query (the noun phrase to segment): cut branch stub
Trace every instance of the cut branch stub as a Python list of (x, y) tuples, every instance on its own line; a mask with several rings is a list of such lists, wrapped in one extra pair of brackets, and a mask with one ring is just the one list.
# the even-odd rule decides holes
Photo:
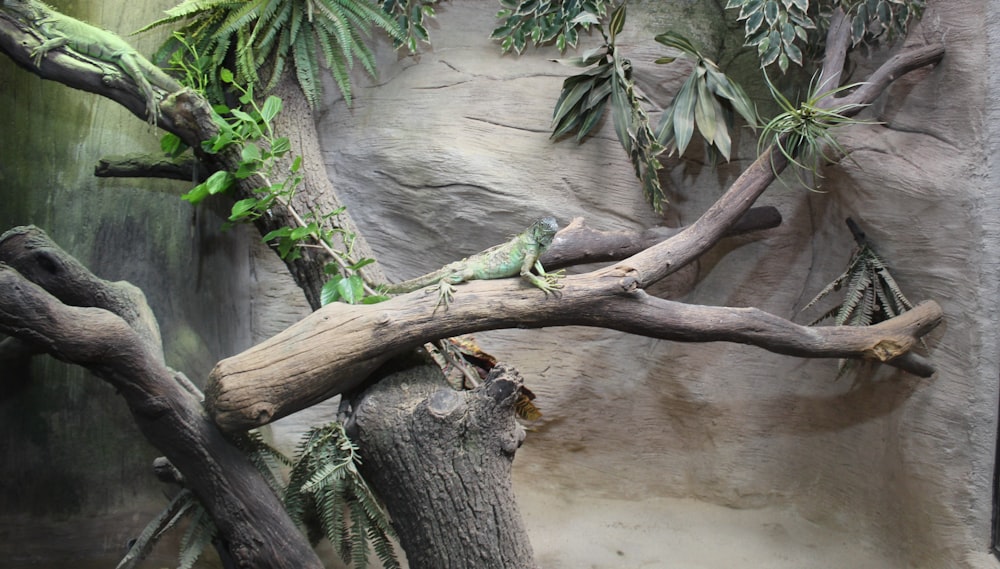
[(499, 363), (479, 387), (470, 391), (455, 391), (446, 384), (438, 367), (426, 365), (396, 372), (383, 378), (355, 400), (354, 429), (365, 454), (361, 469), (386, 506), (396, 526), (411, 569), (533, 569), (537, 567), (511, 485), (511, 467), (514, 453), (524, 439), (524, 430), (515, 420), (514, 406), (522, 380), (515, 370)]

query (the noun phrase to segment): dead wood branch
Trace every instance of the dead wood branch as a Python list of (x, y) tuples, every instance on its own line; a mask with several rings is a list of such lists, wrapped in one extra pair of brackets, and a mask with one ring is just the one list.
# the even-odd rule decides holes
[[(575, 218), (569, 225), (558, 232), (552, 244), (542, 255), (541, 262), (546, 269), (553, 269), (580, 264), (606, 262), (624, 259), (674, 236), (680, 232), (682, 228), (656, 227), (639, 232), (621, 231), (599, 231), (585, 226), (583, 218)], [(753, 207), (729, 229), (724, 236), (734, 236), (776, 227), (782, 222), (781, 215), (773, 206)]]
[[(934, 302), (926, 302), (901, 316), (872, 327), (804, 327), (756, 309), (690, 306), (652, 297), (643, 290), (705, 253), (743, 217), (789, 162), (772, 147), (763, 152), (697, 221), (672, 237), (607, 268), (567, 278), (561, 295), (540, 299), (538, 290), (529, 291), (519, 282), (474, 282), (463, 285), (453, 305), (443, 314), (435, 315), (435, 300), (418, 291), (376, 306), (327, 306), (269, 340), (222, 362), (212, 372), (206, 392), (206, 407), (224, 430), (240, 430), (261, 425), (353, 388), (390, 355), (435, 339), (484, 329), (573, 325), (599, 326), (665, 339), (696, 342), (725, 341), (752, 344), (775, 352), (802, 357), (846, 357), (876, 359), (923, 376), (933, 374), (933, 367), (917, 355), (907, 353), (917, 340), (941, 322), (941, 308)], [(939, 61), (945, 50), (938, 45), (904, 51), (889, 60), (873, 74), (872, 82), (878, 89), (863, 88), (850, 95), (852, 103), (869, 104), (897, 77), (909, 71)], [(843, 66), (842, 58), (830, 57), (827, 64)], [(853, 115), (861, 110), (857, 106), (844, 113)]]
[(130, 177), (171, 179), (198, 183), (204, 179), (206, 172), (200, 172), (199, 162), (191, 155), (174, 158), (145, 154), (128, 154), (130, 155), (108, 156), (100, 159), (95, 167), (94, 176), (99, 177)]
[(259, 426), (356, 387), (388, 357), (438, 338), (489, 329), (576, 325), (604, 327), (673, 341), (694, 342), (726, 341), (755, 345), (774, 352), (801, 357), (858, 358), (875, 359), (923, 375), (934, 370), (901, 356), (941, 321), (941, 308), (934, 302), (925, 302), (901, 316), (872, 327), (806, 327), (753, 308), (732, 308), (689, 305), (653, 297), (638, 288), (636, 279), (630, 275), (613, 276), (601, 271), (566, 277), (563, 293), (551, 297), (517, 279), (469, 282), (460, 286), (449, 309), (435, 309), (436, 296), (420, 290), (376, 305), (329, 304), (270, 339), (238, 355), (221, 361), (211, 374), (206, 391), (206, 406), (215, 421), (227, 432)]
[(205, 415), (199, 399), (175, 378), (175, 373), (165, 366), (160, 345), (151, 345), (159, 336), (142, 293), (127, 283), (112, 283), (100, 280), (48, 239), (42, 231), (32, 227), (12, 230), (0, 237), (0, 330), (40, 351), (44, 351), (64, 361), (85, 367), (120, 391), (142, 433), (176, 466), (213, 518), (229, 551), (242, 567), (323, 567), (309, 545), (285, 514), (280, 501), (244, 454), (231, 444)]

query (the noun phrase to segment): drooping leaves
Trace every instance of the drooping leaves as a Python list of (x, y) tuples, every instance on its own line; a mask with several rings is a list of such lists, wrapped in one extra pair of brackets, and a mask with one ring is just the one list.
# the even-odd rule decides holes
[[(191, 41), (188, 47), (174, 37), (167, 41), (157, 54), (157, 61), (168, 61), (179, 57), (191, 66), (190, 47), (207, 57), (209, 65), (198, 65), (207, 73), (210, 85), (209, 94), (221, 101), (221, 79), (216, 73), (232, 57), (237, 71), (236, 81), (252, 85), (263, 82), (272, 87), (290, 60), (295, 67), (295, 75), (309, 103), (314, 107), (318, 105), (322, 87), (319, 72), (320, 53), (347, 102), (351, 101), (349, 71), (358, 60), (369, 73), (374, 74), (374, 56), (364, 42), (374, 27), (383, 30), (396, 41), (405, 42), (408, 38), (396, 18), (368, 0), (187, 0), (166, 12), (167, 16), (147, 26), (140, 31), (167, 24), (185, 22), (179, 31)], [(266, 70), (266, 77), (261, 76), (261, 69)]]
[[(740, 85), (723, 73), (715, 63), (703, 56), (690, 40), (675, 32), (666, 32), (655, 37), (658, 43), (681, 52), (681, 56), (692, 60), (696, 63), (690, 75), (662, 114), (657, 133), (658, 142), (669, 150), (682, 155), (693, 136), (696, 127), (707, 145), (728, 161), (731, 154), (731, 133), (735, 127), (735, 114), (739, 115), (753, 128), (757, 122), (757, 114), (749, 98)], [(676, 57), (663, 57), (656, 62), (669, 63), (675, 61)]]
[(648, 117), (642, 106), (631, 76), (631, 62), (616, 51), (613, 40), (625, 23), (625, 4), (621, 3), (611, 14), (609, 27), (613, 33), (609, 37), (597, 23), (606, 44), (579, 57), (556, 61), (570, 66), (591, 68), (565, 80), (553, 113), (553, 139), (575, 133), (578, 141), (588, 135), (597, 125), (609, 105), (617, 138), (628, 155), (646, 198), (658, 213), (668, 201), (659, 181), (658, 170), (662, 167), (657, 157), (664, 149), (650, 127)]
[(589, 30), (591, 25), (596, 24), (605, 16), (611, 0), (501, 0), (502, 9), (496, 14), (500, 23), (493, 31), (490, 38), (500, 42), (502, 53), (513, 51), (520, 55), (529, 43), (535, 46), (553, 44), (561, 51), (576, 47), (580, 32)]
[(802, 67), (806, 62), (807, 54), (819, 55), (822, 51), (814, 49), (821, 46), (829, 24), (831, 13), (836, 9), (843, 10), (849, 20), (853, 45), (870, 45), (892, 42), (905, 35), (909, 25), (922, 15), (927, 0), (728, 0), (726, 8), (739, 11), (738, 20), (744, 23), (746, 46), (756, 47), (762, 68), (777, 64), (783, 74), (793, 62)]

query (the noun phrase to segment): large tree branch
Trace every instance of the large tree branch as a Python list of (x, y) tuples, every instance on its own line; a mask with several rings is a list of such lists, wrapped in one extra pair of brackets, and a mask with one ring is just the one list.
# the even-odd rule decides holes
[(541, 291), (516, 279), (471, 282), (461, 285), (448, 309), (436, 308), (437, 296), (420, 290), (376, 305), (348, 305), (337, 303), (325, 306), (272, 338), (218, 364), (210, 376), (206, 392), (206, 407), (223, 430), (236, 431), (262, 425), (355, 387), (390, 356), (439, 338), (488, 329), (576, 325), (604, 327), (669, 340), (688, 342), (728, 341), (755, 345), (779, 353), (802, 357), (862, 358), (879, 360), (926, 376), (934, 370), (916, 360), (899, 358), (940, 321), (941, 309), (935, 302), (924, 303), (896, 318), (872, 327), (805, 327), (756, 309), (695, 306), (656, 298), (639, 289), (633, 276), (613, 277), (601, 271), (567, 277), (562, 294), (546, 297)]
[(211, 514), (227, 548), (240, 567), (323, 567), (305, 539), (289, 520), (278, 498), (243, 453), (231, 444), (204, 414), (201, 403), (164, 363), (162, 353), (144, 318), (134, 316), (151, 314), (141, 294), (121, 283), (110, 283), (95, 277), (35, 228), (18, 228), (0, 237), (0, 330), (35, 348), (67, 362), (85, 367), (114, 386), (123, 397), (141, 431), (183, 474), (188, 486)]
[[(703, 254), (726, 234), (727, 229), (745, 214), (788, 164), (786, 157), (772, 146), (762, 153), (737, 179), (726, 192), (697, 220), (674, 237), (605, 270), (610, 275), (633, 275), (641, 289), (645, 288), (679, 269)], [(828, 98), (822, 102), (826, 106), (856, 105), (846, 109), (842, 114), (852, 116), (860, 112), (864, 105), (872, 103), (888, 86), (893, 80), (913, 70), (938, 62), (944, 54), (944, 46), (937, 44), (906, 50), (892, 57), (876, 70), (865, 84), (849, 95), (841, 98)], [(843, 59), (830, 56), (826, 65), (833, 67), (843, 65)], [(835, 44), (846, 49), (840, 41)], [(828, 75), (824, 68), (823, 75)]]
[[(584, 325), (605, 327), (677, 341), (725, 341), (753, 344), (775, 352), (804, 357), (873, 358), (921, 375), (931, 375), (933, 366), (907, 351), (941, 320), (941, 307), (930, 301), (903, 315), (872, 327), (804, 327), (758, 310), (685, 305), (649, 296), (643, 290), (702, 255), (731, 229), (788, 164), (786, 157), (769, 147), (695, 223), (660, 243), (605, 269), (566, 278), (563, 294), (539, 300), (537, 290), (526, 290), (521, 282), (475, 282), (465, 285), (455, 303), (442, 314), (435, 315), (435, 299), (413, 293), (376, 306), (327, 306), (268, 341), (219, 363), (210, 377), (205, 404), (216, 421), (224, 430), (239, 430), (261, 425), (353, 388), (389, 356), (437, 338), (486, 329), (526, 326)], [(939, 45), (905, 51), (889, 60), (873, 74), (871, 85), (850, 95), (852, 103), (871, 103), (896, 76), (939, 60), (945, 51)], [(838, 75), (844, 59), (829, 56), (827, 75)], [(837, 34), (833, 44), (846, 51)], [(853, 114), (861, 109), (855, 106), (844, 113)]]

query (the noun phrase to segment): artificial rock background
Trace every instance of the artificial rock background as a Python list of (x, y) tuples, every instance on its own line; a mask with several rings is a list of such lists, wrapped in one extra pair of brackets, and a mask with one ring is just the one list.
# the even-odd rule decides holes
[[(730, 344), (676, 344), (597, 329), (511, 330), (478, 335), (486, 350), (521, 369), (544, 414), (515, 460), (517, 488), (539, 558), (545, 567), (776, 567), (997, 567), (988, 553), (998, 392), (997, 228), (996, 102), (997, 6), (985, 0), (933, 0), (910, 42), (943, 41), (948, 51), (942, 65), (901, 80), (872, 111), (883, 123), (842, 133), (855, 160), (827, 170), (822, 195), (776, 183), (758, 203), (778, 207), (786, 221), (777, 229), (725, 242), (660, 290), (689, 303), (758, 307), (803, 323), (812, 319), (800, 307), (845, 267), (853, 244), (842, 218), (854, 216), (880, 249), (911, 300), (935, 299), (947, 317), (927, 342), (940, 373), (925, 381), (886, 369), (835, 381), (836, 361), (806, 361)], [(489, 37), (497, 4), (492, 0), (442, 3), (431, 31), (434, 45), (415, 59), (381, 48), (378, 80), (359, 79), (351, 109), (329, 84), (319, 123), (327, 171), (391, 278), (408, 278), (501, 241), (545, 213), (565, 222), (578, 215), (602, 230), (685, 224), (695, 220), (755, 155), (747, 135), (731, 166), (706, 168), (697, 149), (667, 164), (672, 206), (662, 220), (647, 208), (609, 123), (585, 142), (548, 140), (550, 113), (569, 68), (549, 61), (560, 54), (548, 49), (501, 57)], [(220, 234), (218, 213), (177, 201), (184, 184), (94, 179), (89, 170), (99, 157), (135, 147), (156, 149), (156, 137), (113, 104), (35, 78), (0, 59), (0, 190), (2, 227), (35, 222), (104, 278), (126, 278), (144, 289), (163, 326), (168, 362), (201, 380), (213, 362), (279, 330), (302, 314), (305, 306), (276, 261), (244, 232)], [(44, 360), (34, 363), (32, 383), (0, 401), (5, 437), (0, 513), (0, 559), (41, 559), (52, 548), (51, 527), (65, 532), (68, 556), (111, 556), (163, 502), (147, 465), (156, 452), (144, 444), (113, 392), (84, 372)], [(641, 87), (654, 106), (665, 104), (687, 72), (682, 64), (652, 65), (662, 51), (651, 37), (673, 27), (716, 49), (734, 41), (716, 19), (718, 3), (632, 1), (623, 43)], [(133, 11), (115, 3), (52, 2), (63, 10), (120, 32), (131, 31), (173, 3), (149, 0)], [(303, 424), (324, 418), (326, 407), (281, 421), (274, 436), (291, 444)], [(736, 57), (730, 70), (742, 79), (752, 77), (752, 60)], [(139, 47), (149, 52), (156, 41), (142, 37)]]

